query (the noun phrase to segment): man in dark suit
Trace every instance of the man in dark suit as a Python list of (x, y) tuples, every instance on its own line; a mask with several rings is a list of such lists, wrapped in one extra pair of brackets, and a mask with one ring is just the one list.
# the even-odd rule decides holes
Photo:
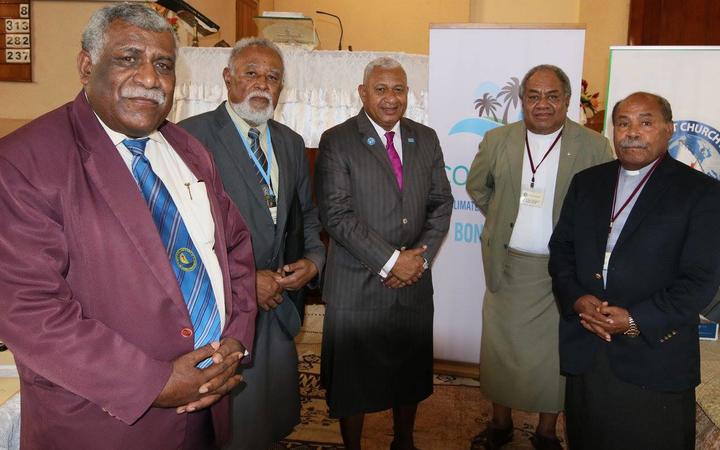
[(83, 89), (74, 101), (44, 115), (0, 141), (0, 208), (3, 220), (0, 230), (0, 337), (13, 350), (21, 382), (22, 449), (211, 449), (230, 439), (230, 390), (241, 381), (235, 370), (245, 348), (252, 348), (256, 307), (253, 263), (249, 232), (238, 212), (226, 194), (208, 152), (186, 132), (164, 120), (172, 105), (176, 51), (174, 33), (162, 16), (139, 4), (119, 4), (98, 10), (88, 22), (77, 63)]
[(331, 237), (323, 298), (327, 305), (323, 333), (321, 381), (326, 390), (331, 417), (339, 417), (345, 448), (359, 450), (364, 413), (393, 408), (395, 436), (392, 449), (413, 449), (413, 428), (417, 404), (432, 393), (432, 357), (433, 289), (429, 264), (435, 256), (449, 227), (452, 199), (438, 137), (432, 129), (402, 117), (407, 105), (407, 77), (401, 65), (391, 58), (378, 58), (367, 65), (359, 92), (364, 107), (356, 117), (326, 131), (321, 138), (315, 176), (321, 221)]
[(559, 221), (550, 241), (551, 254), (549, 268), (561, 309), (560, 338), (561, 370), (567, 375), (566, 392), (567, 429), (570, 449), (694, 449), (695, 417), (694, 387), (699, 383), (698, 313), (710, 302), (720, 283), (720, 233), (716, 233), (720, 217), (720, 183), (666, 155), (669, 140), (674, 131), (670, 103), (656, 95), (638, 92), (619, 102), (613, 110), (614, 142), (619, 160), (591, 168), (576, 175), (568, 191)]
[(226, 189), (246, 220), (250, 229), (257, 272), (257, 302), (261, 309), (257, 320), (257, 335), (252, 364), (242, 370), (245, 384), (234, 393), (234, 439), (229, 449), (264, 450), (290, 433), (299, 421), (300, 406), (296, 348), (293, 339), (300, 329), (300, 320), (303, 313), (303, 300), (298, 296), (305, 285), (318, 278), (325, 260), (325, 249), (319, 237), (320, 225), (315, 207), (312, 202), (309, 169), (302, 137), (286, 126), (271, 119), (281, 91), (284, 69), (281, 51), (273, 42), (259, 38), (245, 38), (235, 45), (223, 74), (228, 91), (228, 102), (223, 102), (216, 110), (187, 119), (180, 124), (209, 148), (217, 164)]

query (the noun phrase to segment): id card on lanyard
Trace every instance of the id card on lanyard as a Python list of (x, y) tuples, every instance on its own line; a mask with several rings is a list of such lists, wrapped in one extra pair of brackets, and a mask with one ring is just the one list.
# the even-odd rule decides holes
[(241, 138), (249, 156), (254, 163), (256, 168), (262, 177), (264, 182), (262, 186), (263, 194), (268, 207), (269, 208), (273, 208), (277, 206), (277, 197), (272, 187), (272, 182), (271, 178), (273, 153), (269, 125), (266, 129), (266, 157), (268, 164), (267, 170), (264, 169), (252, 150), (247, 138), (240, 130), (236, 123), (235, 125), (237, 131)]

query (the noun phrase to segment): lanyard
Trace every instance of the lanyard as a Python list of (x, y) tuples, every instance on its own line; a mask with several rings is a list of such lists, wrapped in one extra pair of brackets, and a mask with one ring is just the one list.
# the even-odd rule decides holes
[(251, 146), (247, 138), (241, 131), (238, 125), (233, 121), (249, 156), (251, 158), (266, 184), (270, 190), (270, 194), (273, 195), (271, 178), (272, 156), (273, 155), (271, 143), (270, 128), (268, 125), (266, 128), (266, 147), (267, 153), (266, 158), (268, 162), (268, 166), (267, 171), (263, 168), (259, 161), (251, 149)]
[(652, 167), (635, 188), (630, 195), (621, 206), (617, 212), (615, 212), (616, 203), (619, 184), (619, 179), (622, 166), (619, 164), (615, 188), (614, 191), (609, 231), (612, 229), (614, 222), (631, 201), (642, 188), (659, 164), (660, 164), (666, 155), (663, 155), (654, 163)]
[(533, 160), (529, 145), (528, 134), (527, 129), (525, 138), (526, 148), (529, 160), (532, 173), (532, 177), (530, 187), (534, 189), (535, 178), (535, 174), (538, 169), (556, 145), (560, 139), (562, 135), (562, 129), (540, 161), (537, 166), (535, 166)]

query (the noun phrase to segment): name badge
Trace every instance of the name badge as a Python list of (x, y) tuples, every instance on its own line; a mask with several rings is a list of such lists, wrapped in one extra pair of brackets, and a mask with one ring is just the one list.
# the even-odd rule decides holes
[(277, 206), (276, 196), (273, 192), (269, 186), (265, 185), (262, 186), (265, 200), (268, 207), (269, 208), (273, 208)]
[(524, 189), (521, 193), (520, 201), (520, 205), (528, 206), (533, 207), (540, 208), (543, 206), (544, 198), (544, 191), (533, 190), (529, 189)]

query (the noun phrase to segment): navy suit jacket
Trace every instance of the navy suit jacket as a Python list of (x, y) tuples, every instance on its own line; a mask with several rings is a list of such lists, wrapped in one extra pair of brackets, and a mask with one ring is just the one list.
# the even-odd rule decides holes
[[(699, 367), (698, 314), (710, 302), (720, 283), (720, 235), (717, 231), (720, 220), (720, 182), (694, 170), (668, 156), (659, 165), (641, 192), (619, 237), (609, 262), (607, 284), (603, 288), (602, 271), (614, 190), (617, 178), (619, 162), (615, 161), (591, 168), (577, 174), (571, 184), (557, 225), (550, 241), (550, 273), (553, 279), (553, 288), (561, 307), (560, 338), (561, 371), (567, 374), (580, 374), (589, 369), (600, 346), (606, 345), (612, 371), (622, 380), (658, 391), (681, 391), (696, 386), (700, 380)], [(616, 334), (609, 344), (583, 328), (573, 308), (574, 302), (585, 293), (629, 310), (642, 333), (636, 338)]]

